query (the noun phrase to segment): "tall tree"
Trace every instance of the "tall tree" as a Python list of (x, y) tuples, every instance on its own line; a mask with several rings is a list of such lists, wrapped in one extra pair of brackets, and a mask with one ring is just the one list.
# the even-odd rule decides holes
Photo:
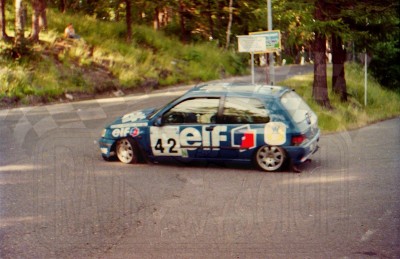
[(372, 59), (369, 68), (379, 82), (386, 86), (400, 89), (399, 84), (399, 76), (400, 66), (398, 62), (400, 54), (399, 38), (400, 32), (400, 5), (398, 0), (381, 0), (379, 1), (369, 0), (347, 1), (341, 0), (341, 6), (343, 2), (347, 4), (340, 10), (340, 17), (348, 26), (351, 33), (349, 39), (353, 41), (356, 51), (361, 52), (367, 51)]
[[(327, 75), (326, 54), (326, 36), (322, 28), (323, 27), (316, 28), (315, 38), (312, 44), (314, 57), (314, 75), (313, 90), (312, 95), (315, 101), (320, 105), (327, 108), (331, 108), (331, 107), (328, 95), (327, 79)], [(315, 5), (314, 14), (314, 18), (316, 21), (316, 23), (324, 22), (326, 18), (324, 12), (326, 11), (325, 0), (316, 0)]]
[(158, 4), (156, 7), (155, 5), (154, 12), (154, 21), (153, 28), (156, 30), (160, 29), (160, 20), (159, 18), (160, 14), (160, 10)]
[(67, 5), (66, 1), (68, 0), (60, 0), (59, 3), (59, 10), (63, 13), (65, 13), (67, 9)]
[(344, 48), (342, 39), (340, 35), (332, 35), (332, 61), (333, 65), (332, 82), (332, 91), (339, 95), (342, 102), (347, 102), (347, 89), (345, 75), (345, 69), (344, 65), (346, 60), (346, 52)]
[(127, 33), (126, 38), (127, 42), (131, 42), (132, 38), (132, 7), (131, 0), (125, 0), (126, 6), (126, 19)]
[(181, 40), (182, 42), (186, 42), (187, 41), (186, 32), (186, 20), (185, 18), (186, 8), (185, 4), (183, 0), (179, 0), (179, 14), (180, 20), (181, 36)]
[[(355, 1), (338, 0), (334, 1), (327, 1), (327, 9), (326, 13), (329, 20), (338, 22), (332, 34), (332, 59), (333, 63), (332, 84), (332, 90), (340, 96), (341, 101), (347, 101), (347, 89), (344, 66), (346, 59), (346, 52), (343, 46), (343, 36), (351, 40), (360, 42), (361, 48), (371, 51), (368, 47), (385, 41), (388, 35), (397, 30), (398, 32), (398, 24), (399, 18), (396, 19), (396, 6), (399, 6), (398, 1), (390, 0), (372, 1), (374, 0), (363, 0)], [(388, 71), (388, 66), (385, 66), (385, 71)], [(387, 73), (378, 73), (382, 75)]]
[(207, 7), (205, 13), (206, 16), (208, 20), (209, 30), (209, 36), (212, 40), (215, 37), (214, 32), (214, 23), (213, 19), (212, 4), (211, 0), (208, 0), (207, 3)]
[(229, 18), (226, 33), (226, 42), (225, 49), (228, 49), (230, 44), (231, 32), (232, 23), (233, 19), (233, 0), (229, 0)]
[(23, 0), (15, 0), (15, 38), (14, 43), (17, 48), (22, 48), (25, 46), (24, 27), (24, 12)]
[(332, 20), (338, 22), (337, 26), (333, 29), (331, 36), (331, 44), (333, 69), (332, 78), (332, 88), (333, 92), (339, 95), (342, 102), (347, 102), (347, 88), (345, 76), (345, 69), (344, 65), (346, 60), (346, 52), (343, 45), (342, 35), (346, 34), (348, 30), (348, 27), (343, 27), (342, 21), (341, 10), (345, 8), (350, 8), (355, 4), (351, 1), (338, 0), (340, 1), (327, 2), (326, 9), (326, 15), (328, 16), (327, 20)]
[(5, 29), (6, 27), (6, 23), (5, 8), (5, 4), (6, 4), (5, 0), (0, 0), (0, 40), (5, 40), (5, 41), (9, 40), (9, 38), (7, 34)]
[(47, 13), (46, 8), (47, 10), (47, 5), (46, 0), (40, 0), (41, 4), (40, 5), (41, 8), (39, 20), (39, 26), (41, 30), (47, 30), (48, 25), (47, 18)]
[(42, 4), (43, 0), (32, 0), (32, 11), (33, 9), (32, 18), (32, 30), (31, 34), (30, 39), (32, 42), (37, 42), (39, 41), (40, 25), (40, 17), (43, 10)]

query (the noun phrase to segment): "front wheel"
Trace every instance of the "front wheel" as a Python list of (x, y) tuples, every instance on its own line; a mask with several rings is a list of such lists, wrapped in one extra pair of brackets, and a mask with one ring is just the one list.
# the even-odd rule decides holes
[(257, 166), (262, 170), (271, 172), (279, 170), (284, 165), (286, 158), (286, 154), (283, 148), (275, 146), (271, 146), (265, 145), (263, 146), (257, 150), (255, 157), (255, 161)]
[(108, 162), (112, 161), (116, 161), (116, 157), (114, 156), (112, 156), (108, 157), (103, 154), (102, 155), (103, 160), (107, 161)]
[(137, 149), (135, 143), (131, 140), (127, 138), (123, 138), (123, 139), (118, 140), (116, 144), (116, 154), (119, 160), (122, 162), (127, 164), (132, 163), (136, 163), (138, 162), (137, 155)]

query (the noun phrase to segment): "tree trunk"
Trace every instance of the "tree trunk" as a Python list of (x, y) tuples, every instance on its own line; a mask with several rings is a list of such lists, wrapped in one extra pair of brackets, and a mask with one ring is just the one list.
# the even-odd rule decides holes
[(214, 24), (212, 16), (213, 12), (212, 11), (212, 4), (210, 0), (208, 0), (207, 5), (207, 10), (208, 8), (207, 12), (209, 27), (210, 39), (214, 39)]
[(159, 8), (157, 7), (155, 7), (154, 12), (153, 24), (153, 28), (156, 30), (159, 30), (160, 26), (159, 13), (160, 15)]
[(15, 0), (15, 37), (14, 44), (18, 47), (23, 47), (24, 45), (24, 10), (22, 0)]
[(185, 15), (185, 8), (183, 3), (182, 0), (179, 0), (179, 10), (180, 18), (181, 36), (181, 40), (182, 42), (186, 42), (186, 32)]
[(39, 23), (39, 19), (41, 11), (41, 5), (40, 0), (32, 0), (32, 11), (33, 9), (32, 18), (32, 31), (29, 40), (33, 42), (38, 42), (39, 40), (40, 27)]
[(344, 65), (346, 58), (346, 52), (342, 46), (342, 40), (340, 36), (332, 35), (332, 61), (333, 65), (332, 84), (332, 90), (339, 95), (342, 102), (347, 102), (347, 89), (345, 77), (345, 72)]
[(8, 35), (6, 33), (6, 29), (5, 31), (6, 25), (5, 7), (5, 0), (0, 0), (0, 40), (3, 40), (8, 41), (9, 39)]
[(169, 14), (168, 9), (167, 7), (163, 7), (162, 10), (162, 16), (160, 20), (160, 26), (163, 27), (167, 26), (167, 25), (169, 22)]
[(67, 9), (66, 2), (66, 0), (60, 0), (59, 3), (59, 8), (60, 12), (65, 13)]
[(46, 0), (40, 0), (40, 6), (41, 10), (39, 18), (39, 26), (41, 30), (47, 30), (48, 26), (47, 17), (46, 8), (47, 10), (47, 5)]
[(227, 29), (226, 34), (226, 42), (225, 49), (228, 49), (230, 44), (231, 29), (233, 17), (233, 0), (229, 0), (229, 17)]
[(313, 44), (314, 60), (314, 72), (313, 93), (313, 97), (316, 102), (320, 105), (324, 107), (330, 108), (330, 104), (328, 95), (327, 80), (327, 73), (326, 68), (327, 70), (326, 59), (326, 53), (325, 36), (316, 34)]
[(132, 13), (131, 0), (125, 0), (126, 4), (126, 18), (127, 32), (126, 39), (128, 43), (130, 43), (132, 39)]
[[(314, 72), (313, 93), (313, 97), (316, 102), (322, 106), (330, 109), (331, 107), (328, 95), (327, 79), (327, 75), (326, 54), (326, 36), (321, 33), (317, 31), (315, 34), (315, 38), (313, 42), (314, 64)], [(324, 0), (319, 0), (316, 2), (315, 9), (314, 18), (317, 20), (324, 21), (324, 16), (323, 12), (324, 8)]]

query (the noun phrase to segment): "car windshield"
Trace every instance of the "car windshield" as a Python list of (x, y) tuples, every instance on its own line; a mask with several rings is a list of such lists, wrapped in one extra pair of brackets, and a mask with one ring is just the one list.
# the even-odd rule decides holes
[(153, 118), (159, 111), (165, 107), (170, 105), (170, 104), (174, 102), (179, 98), (180, 98), (180, 96), (176, 98), (166, 104), (154, 109), (153, 111), (148, 114), (146, 118), (149, 119)]

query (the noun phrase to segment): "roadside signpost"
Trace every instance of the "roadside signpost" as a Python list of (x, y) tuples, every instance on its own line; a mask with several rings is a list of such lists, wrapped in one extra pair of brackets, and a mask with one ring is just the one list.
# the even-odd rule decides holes
[(266, 51), (263, 53), (271, 53), (276, 52), (281, 50), (281, 40), (280, 31), (278, 30), (273, 30), (271, 31), (264, 31), (254, 32), (250, 32), (249, 35), (253, 36), (257, 36), (257, 37), (261, 36), (265, 37), (266, 41)]
[[(269, 65), (266, 72), (267, 78), (267, 83), (274, 85), (275, 81), (274, 62), (274, 58), (273, 53), (275, 52), (279, 52), (281, 49), (281, 38), (280, 31), (278, 30), (268, 30), (270, 31), (265, 31), (253, 32), (249, 33), (249, 35), (256, 36), (264, 36), (266, 39), (266, 51), (263, 53), (269, 53)], [(268, 75), (268, 68), (269, 66), (269, 78)]]
[[(252, 32), (247, 35), (243, 35), (237, 36), (238, 40), (238, 52), (247, 52), (251, 54), (252, 85), (254, 82), (254, 54), (263, 53), (273, 53), (281, 50), (281, 38), (279, 30), (271, 30), (273, 31), (268, 31)], [(273, 60), (270, 64), (270, 68), (274, 67)], [(274, 79), (270, 81), (272, 85), (274, 80)]]
[(242, 36), (237, 36), (238, 40), (238, 51), (240, 52), (244, 52), (255, 53), (262, 52), (262, 53), (266, 51), (266, 38), (262, 35), (258, 36), (246, 35), (240, 35)]
[(254, 84), (254, 78), (255, 74), (254, 69), (254, 53), (264, 53), (266, 50), (266, 39), (267, 38), (262, 35), (253, 36), (251, 35), (240, 35), (242, 36), (237, 36), (238, 40), (238, 51), (241, 52), (247, 52), (251, 54), (251, 66), (252, 84)]

